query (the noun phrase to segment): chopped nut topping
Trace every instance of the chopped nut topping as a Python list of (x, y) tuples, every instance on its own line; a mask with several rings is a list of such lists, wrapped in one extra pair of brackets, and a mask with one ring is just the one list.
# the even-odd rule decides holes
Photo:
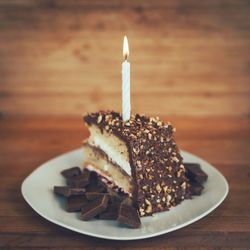
[(153, 180), (154, 176), (153, 178), (153, 175), (148, 175), (148, 179), (151, 180)]
[(182, 189), (184, 189), (185, 190), (187, 185), (186, 182), (183, 182), (181, 185)]
[(140, 215), (143, 216), (145, 215), (145, 213), (144, 209), (140, 208), (139, 211)]
[(169, 186), (165, 186), (164, 188), (163, 186), (164, 193), (166, 193), (170, 192), (170, 190)]
[(161, 204), (157, 204), (157, 207), (161, 210), (162, 209), (162, 205)]
[(180, 169), (185, 170), (185, 168), (183, 164), (181, 166), (180, 164)]
[(160, 121), (158, 121), (157, 124), (158, 126), (162, 126), (162, 122)]
[(166, 199), (167, 197), (167, 202), (170, 202), (172, 198), (171, 195), (167, 195)]
[(156, 189), (159, 194), (162, 190), (161, 186), (158, 184), (157, 183)]
[(139, 150), (135, 148), (132, 149), (135, 154), (138, 155), (139, 154)]
[(148, 206), (147, 207), (145, 211), (147, 213), (151, 213), (152, 211), (152, 206), (150, 205)]
[(99, 115), (97, 119), (97, 122), (98, 124), (101, 123), (102, 119), (102, 115)]
[(124, 125), (129, 127), (130, 126), (130, 122), (129, 121), (125, 123), (126, 124)]
[(181, 175), (182, 171), (180, 169), (177, 173), (177, 174), (178, 179)]
[(172, 157), (172, 160), (176, 162), (179, 162), (179, 159), (175, 156), (176, 157)]
[(138, 167), (142, 167), (141, 162), (139, 160), (137, 161), (136, 162), (138, 166)]

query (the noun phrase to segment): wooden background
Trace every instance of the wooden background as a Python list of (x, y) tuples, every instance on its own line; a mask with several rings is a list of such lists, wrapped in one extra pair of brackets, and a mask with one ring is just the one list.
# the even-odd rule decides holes
[(0, 0), (0, 104), (1, 112), (9, 114), (76, 115), (100, 109), (113, 109), (120, 110), (121, 96), (121, 68), (123, 35), (128, 35), (131, 54), (130, 59), (131, 63), (132, 105), (133, 111), (161, 115), (184, 115), (193, 116), (216, 115), (245, 116), (249, 115), (250, 71), (250, 1), (237, 0), (177, 1), (166, 1), (162, 0), (152, 1), (92, 1)]
[[(0, 201), (0, 249), (71, 249), (92, 249), (105, 250), (112, 249), (147, 250), (180, 249), (193, 247), (201, 249), (208, 248), (250, 248), (250, 95), (250, 0), (218, 0), (190, 1), (178, 0), (130, 1), (112, 0), (108, 1), (94, 0), (90, 1), (44, 0), (0, 0)], [(34, 212), (23, 199), (20, 189), (23, 180), (39, 165), (57, 155), (79, 147), (88, 134), (83, 125), (81, 115), (86, 112), (108, 109), (120, 110), (122, 46), (124, 34), (128, 34), (131, 56), (132, 111), (161, 116), (162, 120), (171, 120), (177, 129), (176, 137), (179, 147), (205, 159), (217, 167), (228, 180), (230, 187), (229, 195), (220, 207), (198, 222), (177, 231), (155, 238), (130, 242), (117, 242), (97, 239), (66, 230), (47, 221)]]

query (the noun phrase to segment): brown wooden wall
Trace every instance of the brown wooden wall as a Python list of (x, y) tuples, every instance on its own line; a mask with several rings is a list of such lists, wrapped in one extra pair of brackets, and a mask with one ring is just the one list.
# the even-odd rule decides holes
[(86, 1), (0, 0), (0, 110), (3, 114), (54, 115), (80, 115), (85, 112), (106, 109), (120, 110), (121, 96), (121, 68), (123, 35), (128, 34), (131, 56), (132, 107), (134, 112), (163, 115), (206, 116), (249, 116), (250, 110), (250, 2), (245, 0), (168, 1), (164, 0), (144, 1), (104, 1), (98, 0)]

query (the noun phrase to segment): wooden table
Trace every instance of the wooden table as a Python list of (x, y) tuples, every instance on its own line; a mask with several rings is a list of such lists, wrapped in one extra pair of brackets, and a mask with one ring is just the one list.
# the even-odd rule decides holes
[(11, 248), (24, 249), (44, 248), (57, 249), (156, 249), (191, 247), (250, 247), (250, 201), (249, 197), (250, 189), (250, 149), (249, 144), (250, 140), (249, 119), (223, 118), (197, 118), (171, 117), (171, 120), (177, 128), (176, 138), (180, 147), (208, 160), (220, 170), (228, 180), (230, 187), (230, 192), (223, 204), (206, 217), (191, 225), (174, 232), (150, 239), (127, 242), (118, 242), (93, 238), (64, 229), (47, 221), (34, 212), (24, 200), (21, 195), (20, 188), (23, 179), (40, 164), (57, 155), (80, 146), (82, 139), (88, 135), (80, 117), (61, 117), (57, 118), (48, 116), (40, 117), (14, 117), (2, 116), (0, 122), (1, 143), (0, 148), (1, 155), (0, 196), (0, 249), (7, 249)]
[[(145, 250), (192, 247), (206, 248), (221, 247), (227, 248), (250, 247), (250, 83), (250, 2), (246, 0), (172, 0), (135, 0), (131, 1), (117, 0), (17, 0), (0, 0), (0, 198), (0, 249), (35, 249), (141, 249)], [(155, 238), (129, 242), (117, 242), (92, 238), (66, 230), (43, 219), (30, 208), (21, 196), (20, 188), (23, 180), (39, 165), (57, 155), (80, 146), (83, 139), (87, 137), (87, 132), (82, 123), (81, 114), (102, 109), (111, 109), (120, 110), (121, 100), (121, 81), (122, 41), (125, 34), (129, 37), (131, 70), (131, 96), (133, 112), (145, 113), (149, 115), (159, 115), (162, 119), (172, 121), (177, 129), (176, 137), (179, 147), (205, 159), (217, 167), (229, 181), (230, 189), (229, 195), (220, 207), (205, 218), (183, 229)]]

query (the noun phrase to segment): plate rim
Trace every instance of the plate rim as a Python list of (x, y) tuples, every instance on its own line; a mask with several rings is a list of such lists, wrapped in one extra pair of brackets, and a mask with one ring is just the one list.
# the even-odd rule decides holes
[(49, 160), (43, 163), (33, 170), (23, 181), (21, 185), (21, 192), (24, 199), (35, 212), (47, 220), (52, 223), (73, 231), (78, 233), (93, 237), (110, 240), (126, 241), (127, 240), (137, 240), (155, 237), (172, 232), (185, 227), (205, 217), (219, 206), (220, 206), (227, 196), (229, 192), (229, 185), (226, 179), (222, 173), (215, 167), (205, 160), (185, 150), (180, 150), (181, 153), (188, 154), (193, 157), (197, 158), (198, 160), (203, 162), (209, 165), (209, 167), (213, 169), (221, 178), (224, 183), (226, 190), (224, 194), (217, 203), (216, 203), (203, 213), (200, 215), (181, 224), (168, 229), (146, 235), (137, 236), (133, 237), (129, 236), (130, 237), (117, 237), (97, 234), (90, 232), (81, 230), (69, 225), (67, 225), (48, 216), (39, 211), (39, 210), (29, 199), (26, 195), (24, 190), (26, 183), (31, 176), (40, 169), (46, 165), (60, 157), (64, 157), (69, 154), (75, 153), (83, 148), (78, 148), (56, 156)]

